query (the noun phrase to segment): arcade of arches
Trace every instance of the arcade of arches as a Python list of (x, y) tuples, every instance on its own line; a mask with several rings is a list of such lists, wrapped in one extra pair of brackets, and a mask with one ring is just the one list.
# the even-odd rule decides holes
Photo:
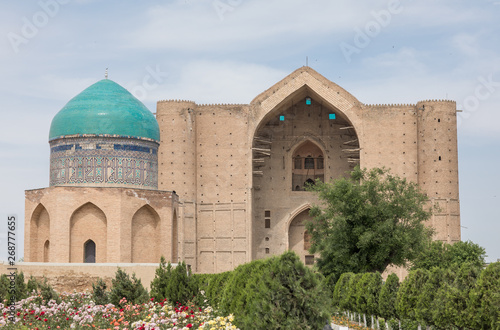
[[(29, 232), (27, 236), (31, 243), (27, 245), (26, 258), (31, 262), (86, 263), (158, 263), (162, 254), (168, 261), (178, 262), (178, 235), (177, 206), (171, 207), (171, 198), (164, 202), (165, 192), (135, 191), (119, 188), (62, 188), (56, 187), (35, 191), (39, 198), (29, 205), (33, 210), (26, 226)], [(71, 201), (63, 210), (60, 206), (62, 196)], [(161, 196), (162, 203), (154, 202), (156, 196)], [(90, 202), (87, 198), (91, 193), (94, 197)], [(151, 203), (145, 205), (145, 199)], [(113, 207), (120, 204), (119, 208)]]

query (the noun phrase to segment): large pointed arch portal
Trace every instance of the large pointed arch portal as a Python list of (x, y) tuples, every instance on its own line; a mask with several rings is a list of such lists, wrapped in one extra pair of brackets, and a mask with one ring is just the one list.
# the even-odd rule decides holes
[[(287, 238), (283, 239), (283, 233), (287, 232), (288, 220), (291, 212), (301, 205), (315, 202), (316, 196), (305, 188), (316, 180), (328, 181), (344, 176), (360, 162), (360, 143), (354, 126), (360, 121), (354, 109), (360, 105), (357, 100), (340, 87), (330, 82), (309, 68), (297, 71), (252, 101), (256, 109), (256, 117), (261, 119), (256, 128), (252, 143), (252, 180), (253, 185), (252, 200), (254, 218), (252, 224), (253, 229), (252, 242), (253, 258), (264, 258), (267, 253), (278, 254), (284, 252)], [(307, 241), (307, 235), (302, 234), (301, 242)]]

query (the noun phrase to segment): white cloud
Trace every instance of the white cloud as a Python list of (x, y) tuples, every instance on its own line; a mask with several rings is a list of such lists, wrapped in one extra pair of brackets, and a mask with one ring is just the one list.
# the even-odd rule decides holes
[(189, 63), (181, 70), (179, 78), (174, 84), (168, 85), (161, 89), (155, 90), (152, 97), (157, 99), (186, 99), (195, 101), (199, 104), (206, 103), (240, 103), (247, 104), (256, 96), (290, 73), (275, 69), (262, 65), (229, 61), (194, 61)]

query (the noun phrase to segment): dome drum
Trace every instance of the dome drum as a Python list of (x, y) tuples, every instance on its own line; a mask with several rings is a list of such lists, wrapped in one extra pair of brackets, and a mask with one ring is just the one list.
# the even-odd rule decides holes
[(148, 189), (158, 189), (158, 142), (131, 138), (85, 137), (56, 139), (50, 142), (50, 186), (83, 186), (106, 187), (130, 187)]

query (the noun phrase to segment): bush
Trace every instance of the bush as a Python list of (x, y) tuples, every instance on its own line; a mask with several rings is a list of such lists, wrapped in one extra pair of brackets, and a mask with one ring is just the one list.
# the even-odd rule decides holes
[(420, 294), (429, 278), (429, 271), (422, 269), (416, 269), (411, 271), (402, 283), (400, 288), (397, 294), (396, 307), (397, 313), (401, 319), (408, 319), (413, 321), (417, 321), (417, 306)]
[(164, 257), (162, 255), (159, 266), (155, 272), (155, 277), (151, 283), (151, 291), (150, 296), (157, 302), (163, 301), (166, 297), (166, 290), (170, 280), (171, 276), (171, 271), (172, 267), (170, 263), (166, 264)]
[(143, 285), (142, 286), (141, 280), (136, 278), (135, 273), (132, 276), (132, 278), (124, 271), (121, 269), (119, 267), (115, 275), (115, 279), (112, 280), (112, 288), (110, 294), (110, 302), (116, 306), (120, 305), (120, 301), (124, 298), (126, 298), (127, 302), (134, 304), (141, 304), (146, 302), (149, 297), (147, 292)]
[(9, 292), (10, 280), (7, 276), (6, 274), (1, 274), (0, 279), (0, 302), (4, 303), (4, 300), (9, 300)]
[(109, 293), (106, 291), (107, 287), (106, 283), (101, 279), (100, 278), (97, 282), (92, 284), (93, 294), (93, 301), (94, 301), (96, 305), (105, 305), (109, 303)]
[(349, 282), (354, 273), (347, 272), (349, 273), (343, 273), (340, 277), (335, 286), (333, 293), (333, 305), (338, 307), (342, 311), (347, 310), (348, 302), (349, 304), (347, 292), (349, 287)]
[(43, 282), (38, 282), (38, 287), (40, 291), (41, 299), (45, 301), (46, 302), (50, 302), (48, 301), (53, 300), (60, 304), (61, 300), (58, 294), (57, 293), (48, 282), (45, 276)]
[(224, 291), (225, 285), (232, 273), (233, 272), (225, 272), (223, 273), (215, 274), (210, 278), (208, 282), (208, 286), (206, 290), (206, 296), (208, 301), (210, 305), (214, 307), (219, 308), (222, 295), (221, 293)]
[(364, 273), (361, 278), (357, 283), (356, 304), (358, 307), (359, 312), (365, 314), (373, 316), (379, 316), (378, 307), (378, 301), (381, 288), (382, 284), (382, 278), (379, 272), (374, 273)]
[(219, 307), (224, 315), (225, 314), (241, 312), (245, 311), (246, 305), (245, 294), (246, 296), (245, 288), (250, 279), (255, 276), (262, 277), (262, 272), (265, 262), (264, 260), (256, 260), (256, 261), (238, 266), (234, 271), (230, 272), (225, 282), (224, 289), (222, 292), (222, 296), (219, 303)]
[[(244, 290), (243, 294), (239, 293), (239, 299), (246, 303), (237, 302), (235, 306), (245, 306), (245, 310), (234, 310), (235, 322), (242, 330), (253, 329), (321, 329), (326, 323), (330, 315), (330, 301), (329, 297), (331, 293), (324, 284), (324, 278), (320, 273), (315, 273), (304, 265), (294, 252), (288, 251), (278, 257), (273, 257), (262, 261), (261, 271), (257, 271), (249, 278)], [(250, 270), (253, 263), (248, 264)]]
[(385, 283), (383, 285), (380, 292), (378, 306), (380, 316), (387, 320), (393, 319), (397, 319), (396, 308), (395, 309), (397, 293), (399, 288), (399, 279), (397, 275), (393, 273), (388, 276)]
[(151, 284), (151, 296), (154, 297), (155, 301), (159, 302), (165, 299), (172, 303), (179, 303), (184, 305), (189, 301), (193, 301), (198, 293), (198, 286), (197, 281), (187, 269), (185, 262), (180, 262), (174, 269), (170, 262), (165, 263), (165, 259), (162, 255), (160, 262), (160, 264), (156, 271), (155, 277)]
[(190, 272), (188, 273), (187, 267), (185, 262), (181, 262), (172, 270), (167, 286), (165, 290), (165, 298), (172, 303), (176, 303), (184, 305), (195, 297), (198, 292), (198, 289), (196, 284), (196, 280), (192, 278)]
[(500, 262), (491, 263), (487, 268), (483, 270), (478, 279), (475, 286), (470, 293), (470, 298), (467, 311), (471, 323), (470, 326), (476, 329), (498, 329), (500, 326)]
[(38, 282), (33, 276), (30, 276), (26, 286), (27, 290), (27, 294), (30, 295), (34, 292), (38, 292), (39, 287), (39, 283)]

